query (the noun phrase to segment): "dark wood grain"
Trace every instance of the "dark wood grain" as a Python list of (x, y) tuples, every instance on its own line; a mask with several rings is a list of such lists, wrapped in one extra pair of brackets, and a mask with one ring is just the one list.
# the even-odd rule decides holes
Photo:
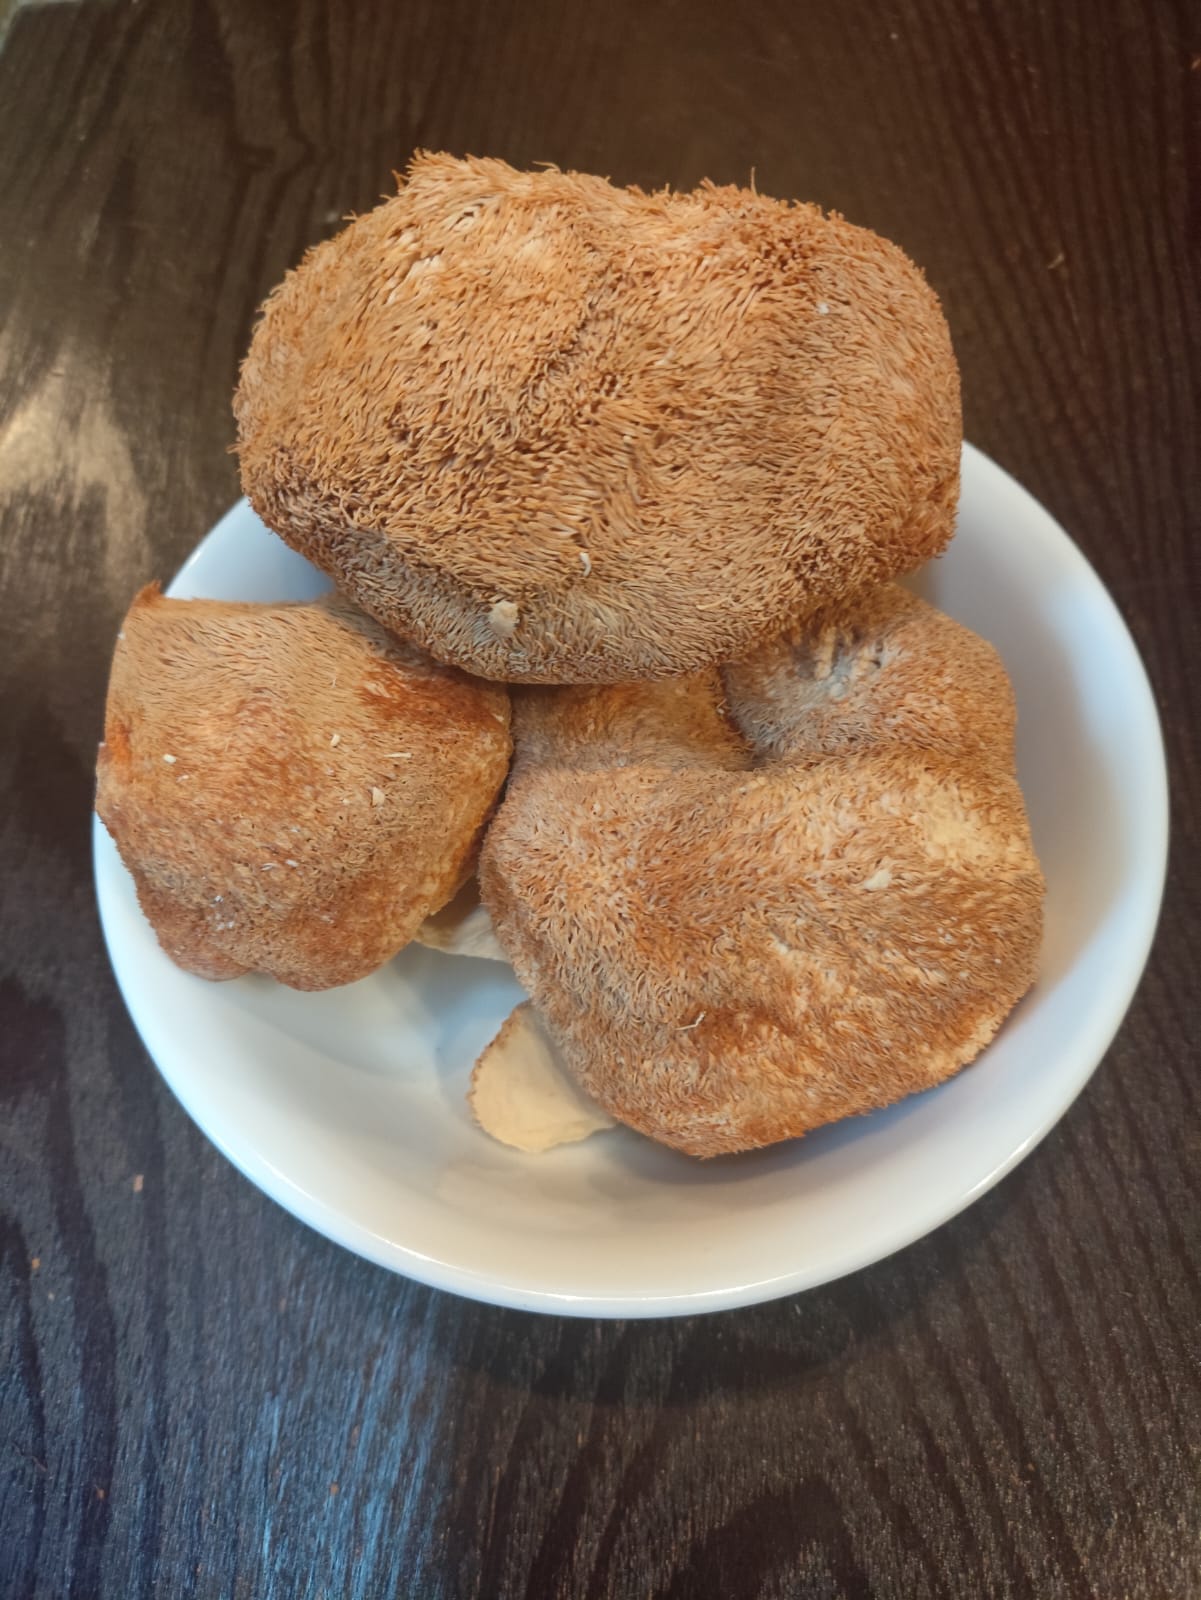
[[(1198, 1072), (1201, 569), (1197, 552), (1201, 39), (1188, 0), (854, 0), (817, 7), (776, 0), (519, 4), (95, 0), (17, 10), (0, 61), (0, 1596), (626, 1597), (1055, 1596), (1181, 1600), (1201, 1594), (1201, 1089)], [(392, 1278), (314, 1236), (252, 1189), (198, 1134), (158, 1080), (123, 1011), (100, 943), (89, 872), (89, 806), (107, 660), (118, 619), (137, 585), (171, 571), (236, 492), (228, 399), (257, 302), (305, 247), (391, 187), (389, 174), (418, 144), (572, 165), (643, 183), (744, 180), (825, 203), (895, 238), (925, 266), (945, 302), (963, 367), (968, 435), (1018, 475), (1068, 526), (1115, 592), (1150, 667), (1171, 749), (1175, 846), (1159, 941), (1131, 1016), (1087, 1092), (1044, 1144), (1002, 1187), (932, 1237), (854, 1278), (790, 1301), (705, 1319), (622, 1325), (540, 1319), (469, 1304)]]

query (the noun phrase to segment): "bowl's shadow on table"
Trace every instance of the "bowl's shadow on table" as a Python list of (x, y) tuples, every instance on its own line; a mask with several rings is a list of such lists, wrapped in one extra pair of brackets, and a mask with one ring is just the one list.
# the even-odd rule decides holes
[[(869, 1352), (929, 1344), (944, 1323), (973, 1323), (981, 1317), (976, 1285), (986, 1279), (1015, 1233), (1012, 1213), (1022, 1210), (1026, 1191), (1037, 1181), (1038, 1161), (1020, 1168), (963, 1215), (887, 1259), (820, 1288), (740, 1310), (663, 1319), (609, 1320), (549, 1316), (457, 1301), (429, 1289), (416, 1291), (435, 1298), (428, 1311), (473, 1325), (470, 1339), (451, 1338), (433, 1357), (456, 1384), (472, 1376), (499, 1391), (521, 1390), (544, 1402), (686, 1408), (717, 1396), (768, 1399), (773, 1393), (788, 1394), (854, 1368)], [(540, 1352), (531, 1373), (531, 1348)]]

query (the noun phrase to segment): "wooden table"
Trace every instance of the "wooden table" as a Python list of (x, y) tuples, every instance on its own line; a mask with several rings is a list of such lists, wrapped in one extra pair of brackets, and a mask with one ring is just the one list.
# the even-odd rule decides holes
[[(1185, 235), (1201, 181), (1201, 43), (1182, 0), (889, 0), (515, 4), (90, 0), (17, 9), (0, 52), (0, 853), (0, 1596), (558, 1597), (1104, 1596), (1172, 1600), (1201, 1594), (1201, 1131), (1197, 1044), (1201, 661), (1197, 438), (1201, 299)], [(828, 1289), (743, 1312), (661, 1323), (588, 1323), (503, 1312), (416, 1287), (339, 1251), (255, 1192), (198, 1133), (158, 1079), (118, 998), (98, 931), (90, 872), (89, 813), (108, 655), (126, 601), (151, 576), (168, 576), (237, 492), (229, 396), (257, 303), (305, 247), (380, 196), (415, 145), (556, 162), (648, 184), (733, 180), (822, 202), (897, 239), (924, 266), (944, 300), (963, 368), (967, 434), (1018, 476), (1072, 531), (1114, 592), (1149, 663), (1173, 757), (1175, 853), (1157, 949), (1131, 1014), (1097, 1076), (1051, 1137), (998, 1189), (929, 1239)]]

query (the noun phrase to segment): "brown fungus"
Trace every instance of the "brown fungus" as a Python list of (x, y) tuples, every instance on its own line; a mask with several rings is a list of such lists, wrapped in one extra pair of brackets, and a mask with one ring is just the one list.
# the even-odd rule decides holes
[(768, 1144), (937, 1084), (977, 1055), (1033, 980), (1041, 933), (1042, 881), (1014, 771), (1012, 690), (992, 646), (892, 584), (830, 609), (727, 670), (653, 685), (516, 690), (514, 771), (481, 853), (478, 879), (498, 937), (577, 1084), (613, 1116), (659, 1141), (703, 1157)]
[(961, 427), (957, 368), (937, 297), (899, 248), (811, 205), (781, 202), (735, 187), (649, 193), (558, 170), (519, 172), (499, 161), (419, 155), (395, 196), (310, 253), (268, 300), (243, 368), (235, 403), (244, 489), (263, 518), (378, 620), (446, 661), (495, 680), (588, 683), (660, 678), (732, 659), (819, 605), (918, 566), (949, 542), (957, 496)]
[[(212, 979), (263, 971), (298, 989), (319, 989), (360, 979), (391, 958), (452, 895), (471, 871), (477, 841), (507, 773), (510, 751), (508, 695), (503, 688), (472, 680), (395, 640), (344, 600), (331, 598), (310, 604), (262, 605), (164, 599), (153, 585), (135, 598), (114, 654), (98, 773), (97, 809), (134, 878), (141, 905), (168, 954), (185, 969)], [(392, 758), (401, 742), (409, 759)]]

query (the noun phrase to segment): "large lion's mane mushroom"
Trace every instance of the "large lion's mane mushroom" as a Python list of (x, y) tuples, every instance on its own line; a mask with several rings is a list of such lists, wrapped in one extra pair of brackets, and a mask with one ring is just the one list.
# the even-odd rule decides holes
[(498, 936), (575, 1082), (608, 1113), (661, 1142), (704, 1156), (772, 1143), (939, 1083), (976, 1056), (1033, 980), (1041, 930), (1042, 883), (1014, 770), (1012, 693), (997, 653), (985, 642), (895, 585), (831, 608), (723, 673), (634, 687), (530, 689), (515, 692), (515, 769), (480, 856), (480, 884)]
[(419, 156), (395, 196), (313, 251), (269, 298), (242, 371), (236, 402), (243, 486), (263, 519), (381, 622), (444, 660), (489, 678), (523, 682), (614, 682), (678, 674), (735, 657), (821, 603), (917, 567), (949, 542), (957, 496), (961, 430), (957, 370), (938, 299), (900, 249), (821, 210), (732, 187), (649, 194), (569, 172), (517, 172), (501, 161)]

